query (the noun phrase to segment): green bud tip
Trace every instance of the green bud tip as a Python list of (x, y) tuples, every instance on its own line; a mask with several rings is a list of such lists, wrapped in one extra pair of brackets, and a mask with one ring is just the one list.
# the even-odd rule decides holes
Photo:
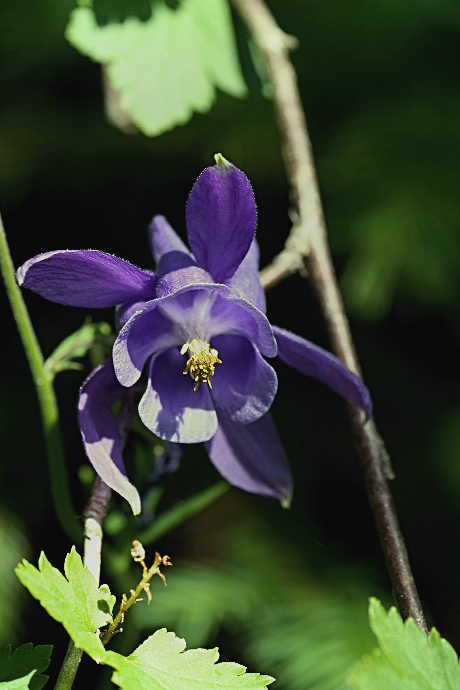
[(284, 499), (280, 501), (282, 508), (286, 509), (290, 509), (291, 505), (291, 502), (292, 498), (290, 497), (291, 498)]
[(230, 168), (232, 164), (226, 159), (223, 157), (221, 153), (218, 153), (214, 156), (216, 164), (219, 168), (226, 169)]

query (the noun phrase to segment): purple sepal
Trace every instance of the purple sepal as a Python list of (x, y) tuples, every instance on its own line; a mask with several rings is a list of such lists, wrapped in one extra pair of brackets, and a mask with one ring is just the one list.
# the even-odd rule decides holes
[(118, 424), (112, 412), (112, 404), (126, 393), (126, 389), (118, 383), (114, 373), (111, 357), (106, 363), (94, 370), (81, 388), (78, 407), (79, 423), (85, 449), (87, 455), (97, 473), (107, 485), (126, 499), (129, 503), (135, 515), (139, 514), (141, 509), (140, 497), (136, 489), (128, 480), (123, 462)]
[(212, 396), (219, 413), (224, 414), (233, 421), (240, 424), (248, 424), (254, 422), (265, 414), (271, 406), (277, 390), (277, 377), (275, 371), (261, 356), (257, 350), (245, 337), (233, 335), (222, 335), (212, 339), (211, 344), (217, 351), (222, 363), (217, 365), (215, 375), (212, 379)]
[(270, 414), (268, 413), (254, 423), (246, 425), (235, 424), (226, 417), (219, 415), (219, 427), (215, 435), (206, 445), (210, 459), (223, 477), (233, 485), (250, 492), (278, 498), (284, 506), (289, 506), (292, 496), (292, 478), (286, 456)]
[(362, 408), (366, 414), (366, 422), (372, 414), (372, 403), (368, 389), (359, 377), (353, 373), (335, 356), (316, 345), (290, 332), (274, 326), (273, 328), (278, 344), (278, 355), (282, 361), (298, 370), (302, 373), (322, 381), (344, 398), (353, 406)]
[(152, 357), (147, 389), (139, 405), (139, 415), (145, 426), (162, 439), (180, 443), (197, 443), (209, 440), (215, 433), (217, 429), (217, 417), (208, 386), (202, 383), (195, 392), (191, 376), (183, 374), (187, 359), (180, 354), (179, 349), (173, 348), (156, 357)]
[(259, 258), (259, 251), (256, 239), (254, 239), (248, 252), (233, 276), (228, 282), (228, 284), (232, 291), (255, 305), (261, 311), (266, 314), (266, 306), (265, 293), (261, 285), (258, 274)]
[(186, 209), (186, 218), (189, 243), (198, 264), (208, 271), (217, 283), (225, 283), (231, 278), (249, 250), (255, 232), (257, 217), (254, 196), (250, 183), (244, 174), (230, 163), (207, 168), (201, 173), (190, 194)]
[(35, 292), (52, 301), (72, 306), (100, 308), (111, 307), (132, 300), (152, 299), (157, 279), (154, 274), (144, 271), (121, 259), (96, 250), (63, 250), (41, 254), (25, 262), (17, 271), (18, 284)]
[(156, 263), (158, 263), (163, 255), (172, 251), (178, 251), (186, 254), (190, 256), (190, 252), (182, 241), (170, 225), (164, 216), (160, 215), (156, 215), (153, 219), (149, 227), (149, 233), (151, 249)]
[(159, 351), (176, 346), (180, 347), (183, 343), (176, 333), (173, 323), (158, 309), (145, 307), (143, 311), (136, 312), (123, 327), (120, 331), (113, 347), (113, 358), (115, 373), (118, 380), (123, 386), (130, 387), (138, 380), (148, 358)]

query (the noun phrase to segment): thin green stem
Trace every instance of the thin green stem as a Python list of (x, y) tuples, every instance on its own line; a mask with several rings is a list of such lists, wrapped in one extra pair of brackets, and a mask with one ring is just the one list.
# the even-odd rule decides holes
[(72, 640), (70, 640), (68, 647), (54, 690), (70, 690), (72, 687), (74, 679), (76, 674), (83, 654), (82, 650), (76, 647), (75, 646)]
[(2, 220), (0, 215), (0, 265), (8, 296), (30, 367), (38, 397), (42, 419), (50, 475), (52, 496), (56, 513), (61, 525), (71, 540), (79, 543), (82, 539), (81, 531), (75, 519), (70, 490), (66, 462), (60, 428), (58, 407), (52, 383), (44, 368), (44, 360), (20, 290), (15, 279), (15, 272), (8, 246)]
[(131, 595), (129, 599), (124, 594), (123, 596), (119, 611), (116, 617), (110, 623), (108, 628), (101, 638), (102, 643), (105, 647), (115, 633), (118, 627), (123, 620), (126, 613), (136, 602), (139, 596), (143, 591), (147, 592), (149, 600), (151, 599), (149, 583), (153, 576), (158, 573), (166, 585), (166, 582), (160, 571), (159, 567), (164, 560), (164, 564), (171, 565), (167, 556), (163, 559), (156, 552), (154, 564), (148, 569), (144, 566), (142, 579), (135, 590), (131, 590)]

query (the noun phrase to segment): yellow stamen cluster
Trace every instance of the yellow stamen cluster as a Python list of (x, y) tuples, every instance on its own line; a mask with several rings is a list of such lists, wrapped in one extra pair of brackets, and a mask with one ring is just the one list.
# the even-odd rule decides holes
[(210, 344), (202, 340), (194, 338), (183, 345), (181, 349), (182, 356), (188, 351), (190, 356), (183, 374), (189, 374), (195, 382), (194, 391), (197, 390), (201, 382), (207, 383), (211, 389), (212, 387), (211, 382), (209, 377), (214, 375), (215, 371), (215, 364), (219, 364), (223, 362), (218, 358), (218, 351), (210, 346)]

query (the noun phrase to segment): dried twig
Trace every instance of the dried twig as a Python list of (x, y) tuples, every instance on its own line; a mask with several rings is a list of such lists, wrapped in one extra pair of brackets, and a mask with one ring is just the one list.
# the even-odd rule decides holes
[[(284, 157), (297, 217), (283, 252), (266, 268), (261, 271), (261, 281), (265, 289), (272, 287), (289, 275), (305, 266), (325, 319), (334, 352), (352, 371), (361, 376), (361, 371), (337, 282), (329, 250), (324, 219), (308, 131), (297, 85), (295, 70), (289, 58), (289, 50), (296, 46), (296, 40), (281, 30), (263, 0), (231, 0), (247, 25), (264, 59), (267, 73), (273, 88), (275, 106), (281, 132)], [(393, 476), (386, 451), (373, 420), (364, 425), (364, 412), (351, 406), (350, 412), (353, 435), (359, 449), (368, 493), (396, 598), (404, 618), (411, 616), (424, 633), (428, 633), (427, 627), (408, 559), (388, 481)]]

